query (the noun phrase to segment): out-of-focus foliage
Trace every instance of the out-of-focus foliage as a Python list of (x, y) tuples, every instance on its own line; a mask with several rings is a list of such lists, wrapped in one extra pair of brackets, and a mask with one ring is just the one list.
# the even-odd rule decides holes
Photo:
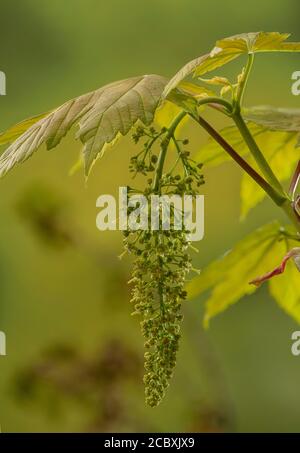
[[(42, 352), (42, 356), (31, 365), (19, 371), (14, 380), (13, 389), (16, 400), (28, 410), (43, 409), (45, 417), (61, 419), (67, 410), (64, 403), (70, 401), (86, 414), (85, 421), (80, 431), (87, 432), (109, 432), (120, 431), (137, 432), (160, 431), (159, 423), (153, 421), (145, 411), (143, 407), (134, 407), (136, 389), (139, 385), (143, 370), (142, 358), (136, 350), (122, 341), (118, 338), (112, 338), (93, 354), (89, 356), (84, 355), (72, 347), (64, 345), (58, 345)], [(218, 406), (205, 398), (201, 399), (190, 400), (190, 413), (184, 416), (185, 430), (189, 432), (223, 432), (233, 427), (230, 411), (220, 401)]]
[(17, 211), (20, 217), (30, 224), (39, 237), (46, 243), (52, 246), (63, 247), (74, 243), (75, 238), (72, 238), (71, 229), (69, 225), (70, 219), (66, 217), (67, 207), (67, 203), (62, 196), (45, 185), (41, 183), (34, 183), (25, 189), (16, 204)]
[(15, 391), (19, 401), (28, 402), (34, 402), (47, 407), (48, 411), (57, 413), (58, 409), (61, 415), (63, 406), (60, 402), (61, 398), (73, 399), (80, 407), (84, 407), (88, 414), (86, 425), (81, 428), (85, 431), (110, 432), (121, 428), (129, 430), (136, 429), (139, 424), (141, 429), (148, 430), (152, 427), (147, 424), (147, 420), (143, 419), (138, 413), (128, 410), (131, 405), (130, 399), (131, 391), (127, 390), (129, 382), (133, 387), (142, 376), (142, 364), (141, 357), (133, 350), (116, 339), (112, 339), (91, 357), (85, 357), (73, 348), (62, 345), (56, 347), (52, 347), (50, 351), (44, 351), (41, 359), (31, 366), (21, 372), (16, 378)]
[(114, 305), (113, 301), (120, 299), (122, 294), (126, 300), (129, 294), (129, 288), (127, 284), (128, 275), (124, 261), (117, 259), (110, 254), (103, 252), (99, 253), (94, 244), (84, 237), (78, 226), (75, 225), (70, 210), (70, 201), (66, 199), (53, 188), (41, 182), (35, 182), (26, 187), (20, 196), (16, 204), (16, 211), (19, 216), (32, 230), (41, 241), (43, 245), (54, 247), (56, 251), (69, 247), (76, 249), (92, 263), (101, 269), (106, 268), (106, 273), (101, 273), (99, 278), (102, 283), (102, 289), (105, 296)]

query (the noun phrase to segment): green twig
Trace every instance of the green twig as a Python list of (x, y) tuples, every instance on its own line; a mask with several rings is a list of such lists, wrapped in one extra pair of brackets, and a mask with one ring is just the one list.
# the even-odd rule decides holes
[(241, 112), (234, 112), (232, 117), (251, 153), (256, 162), (264, 176), (268, 182), (283, 198), (288, 198), (284, 191), (281, 185), (268, 163), (253, 137), (240, 113)]
[(206, 97), (198, 101), (197, 105), (200, 106), (207, 104), (211, 104), (211, 106), (218, 105), (224, 106), (226, 110), (221, 112), (231, 115), (232, 111), (232, 105), (225, 99), (215, 96), (217, 97)]
[(240, 112), (246, 87), (248, 82), (254, 59), (254, 55), (255, 54), (252, 53), (248, 54), (248, 60), (243, 74), (242, 79), (238, 85), (236, 97), (234, 104), (234, 109), (233, 107), (234, 112)]
[(167, 133), (161, 144), (160, 154), (159, 155), (154, 179), (152, 188), (153, 188), (154, 193), (158, 191), (161, 178), (162, 177), (163, 169), (164, 164), (169, 143), (174, 134), (175, 131), (177, 127), (187, 113), (185, 111), (181, 111), (174, 120), (169, 128)]
[(181, 148), (180, 148), (179, 144), (174, 135), (173, 134), (172, 139), (173, 141), (175, 146), (178, 153), (178, 158), (181, 160), (184, 170), (186, 176), (189, 176), (189, 174), (184, 157), (183, 157)]

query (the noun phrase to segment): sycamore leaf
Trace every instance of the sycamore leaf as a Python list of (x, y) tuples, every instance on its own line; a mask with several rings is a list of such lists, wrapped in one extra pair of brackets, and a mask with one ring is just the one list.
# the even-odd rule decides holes
[(34, 124), (49, 114), (49, 112), (47, 112), (24, 120), (11, 127), (4, 132), (0, 134), (0, 145), (2, 145), (13, 142), (15, 140)]
[(217, 41), (215, 46), (209, 55), (209, 57), (199, 63), (194, 72), (194, 76), (200, 76), (229, 62), (241, 55), (245, 54), (261, 52), (296, 52), (300, 51), (300, 43), (285, 43), (290, 34), (281, 34), (277, 32), (256, 32), (254, 33), (246, 33), (237, 35)]
[(294, 318), (296, 322), (300, 323), (300, 276), (299, 271), (293, 262), (288, 262), (284, 273), (270, 280), (269, 285), (269, 289), (271, 294), (280, 307), (289, 315)]
[(290, 34), (286, 33), (282, 34), (278, 32), (253, 32), (251, 33), (245, 33), (236, 35), (217, 41), (216, 46), (218, 48), (225, 49), (223, 50), (229, 49), (238, 51), (241, 53), (250, 53), (261, 52), (280, 51), (278, 52), (291, 50), (292, 51), (300, 49), (300, 43), (284, 43), (289, 38)]
[[(214, 54), (214, 49), (210, 54), (206, 54), (191, 61), (187, 63), (184, 67), (179, 70), (166, 86), (162, 95), (162, 98), (167, 98), (171, 92), (191, 74), (196, 75), (202, 75), (215, 69), (229, 62), (239, 56), (240, 54), (239, 52), (223, 51), (221, 55), (217, 51), (217, 54)], [(195, 72), (196, 70), (200, 72)]]
[(189, 62), (179, 70), (166, 86), (162, 96), (167, 97), (171, 91), (177, 87), (179, 83), (192, 74), (194, 77), (201, 76), (218, 68), (232, 61), (241, 55), (246, 54), (260, 52), (300, 52), (300, 43), (285, 42), (290, 34), (281, 34), (277, 32), (257, 32), (251, 33), (240, 34), (217, 41), (215, 46), (210, 53), (201, 56)]
[(248, 283), (258, 274), (262, 274), (267, 270), (275, 267), (278, 261), (278, 257), (283, 256), (286, 250), (284, 241), (279, 241), (281, 234), (280, 226), (276, 221), (263, 227), (255, 231), (236, 244), (233, 249), (226, 254), (219, 260), (212, 263), (196, 277), (187, 284), (188, 297), (193, 298), (210, 289), (211, 293), (206, 303), (206, 310), (204, 322), (207, 327), (210, 319), (241, 299), (244, 296), (252, 293), (257, 289)]
[[(173, 103), (181, 109), (192, 114), (197, 114), (197, 98), (177, 88), (173, 90), (172, 90), (167, 99)], [(160, 103), (160, 105), (162, 105), (167, 101), (162, 99)]]
[(198, 63), (195, 68), (193, 72), (193, 77), (197, 77), (201, 76), (218, 68), (232, 61), (241, 55), (241, 52), (237, 49), (231, 48), (233, 49), (223, 49), (219, 47), (214, 47), (210, 53), (198, 59)]
[(257, 106), (255, 107), (247, 108), (243, 110), (243, 115), (246, 120), (250, 121), (265, 127), (271, 130), (287, 131), (296, 132), (300, 132), (300, 109), (290, 108), (278, 108), (270, 106)]
[(73, 176), (80, 170), (84, 167), (84, 164), (82, 155), (80, 152), (79, 156), (70, 168), (68, 174), (69, 176)]
[(215, 96), (216, 95), (213, 91), (206, 88), (202, 86), (197, 85), (193, 83), (186, 82), (182, 82), (178, 85), (177, 89), (178, 89), (182, 92), (196, 99), (199, 99), (211, 96)]
[(227, 78), (219, 76), (215, 76), (210, 79), (200, 78), (198, 79), (210, 85), (223, 86), (231, 86), (231, 84), (229, 80)]
[(210, 79), (200, 78), (198, 79), (202, 82), (204, 82), (210, 85), (219, 86), (221, 86), (220, 95), (222, 97), (228, 92), (231, 90), (233, 91), (233, 90), (236, 85), (231, 84), (231, 83), (227, 78), (218, 76), (215, 76)]
[(183, 109), (174, 103), (169, 101), (165, 101), (165, 102), (159, 105), (155, 112), (154, 119), (154, 123), (160, 127), (169, 127), (172, 122), (175, 118), (182, 110)]
[(192, 73), (193, 73), (195, 69), (203, 59), (207, 57), (207, 55), (200, 57), (193, 60), (189, 62), (179, 70), (167, 84), (164, 89), (163, 93), (162, 94), (162, 99), (166, 99), (169, 95), (173, 89), (177, 88), (178, 85), (187, 77)]
[[(153, 119), (154, 124), (158, 126), (159, 128), (166, 127), (168, 128), (179, 113), (182, 112), (182, 108), (170, 101), (166, 101), (159, 105), (155, 112), (154, 121)], [(190, 119), (189, 115), (185, 115), (185, 116), (176, 129), (176, 134), (179, 133), (186, 124)], [(170, 148), (174, 148), (175, 146), (172, 140), (169, 145)]]
[(197, 115), (198, 113), (198, 100), (211, 96), (215, 96), (215, 93), (208, 89), (204, 87), (191, 83), (185, 82), (181, 82), (178, 86), (169, 93), (167, 98), (161, 98), (160, 106), (164, 104), (169, 101), (176, 105), (182, 110), (182, 109), (192, 114)]
[(33, 124), (9, 146), (0, 158), (0, 176), (4, 175), (18, 163), (24, 162), (45, 142), (48, 149), (55, 148), (74, 124), (79, 124), (79, 130), (76, 135), (84, 145), (83, 153), (86, 175), (88, 174), (95, 160), (102, 155), (106, 144), (111, 144), (121, 135), (126, 135), (138, 120), (147, 125), (151, 123), (162, 92), (166, 84), (166, 78), (156, 75), (146, 75), (112, 83), (90, 93), (86, 94), (67, 102), (51, 112)]
[[(294, 132), (264, 131), (256, 140), (259, 146), (274, 172), (279, 181), (284, 181), (290, 178), (297, 165), (299, 158), (299, 151), (295, 148), (297, 140), (297, 133)], [(249, 211), (253, 208), (266, 197), (266, 193), (246, 174), (243, 174), (241, 184), (241, 219), (245, 218)], [(252, 156), (248, 158), (249, 163), (256, 168), (256, 164)]]
[(229, 86), (231, 85), (225, 85), (227, 86), (223, 86), (220, 91), (220, 96), (223, 97), (229, 92), (233, 90), (234, 89), (236, 85), (235, 86), (233, 85)]

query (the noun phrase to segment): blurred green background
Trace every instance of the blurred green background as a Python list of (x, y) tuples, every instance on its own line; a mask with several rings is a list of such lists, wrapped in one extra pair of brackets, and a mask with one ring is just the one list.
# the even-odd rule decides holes
[[(129, 260), (120, 262), (117, 257), (123, 251), (120, 232), (101, 233), (95, 229), (96, 199), (102, 193), (115, 193), (118, 186), (129, 184), (128, 161), (133, 145), (126, 138), (109, 151), (95, 167), (86, 186), (81, 172), (68, 176), (70, 168), (77, 159), (80, 147), (70, 134), (55, 151), (48, 152), (44, 150), (0, 182), (0, 329), (7, 334), (7, 357), (0, 357), (0, 423), (3, 432), (76, 431), (299, 431), (300, 381), (300, 359), (291, 355), (291, 333), (299, 327), (279, 309), (263, 288), (217, 317), (207, 332), (202, 331), (203, 299), (191, 301), (186, 309), (182, 347), (178, 356), (176, 375), (163, 403), (156, 409), (145, 409), (142, 382), (142, 341), (137, 320), (131, 317), (127, 284), (130, 268)], [(237, 0), (222, 2), (191, 0), (154, 0), (150, 2), (113, 0), (106, 2), (97, 0), (49, 1), (25, 0), (18, 2), (1, 0), (1, 50), (0, 69), (7, 75), (7, 96), (0, 98), (1, 130), (24, 118), (52, 108), (75, 96), (97, 88), (111, 81), (141, 74), (158, 73), (169, 77), (187, 61), (210, 50), (217, 39), (239, 33), (259, 30), (291, 32), (294, 40), (300, 40), (299, 19), (300, 5), (298, 0), (254, 0), (246, 5)], [(239, 191), (240, 173), (234, 164), (226, 164), (207, 172), (204, 191), (206, 198), (205, 238), (199, 245), (198, 266), (203, 266), (229, 248), (254, 227), (274, 218), (281, 215), (267, 200), (255, 209), (243, 223), (239, 222)], [(291, 95), (291, 73), (300, 69), (299, 57), (287, 55), (258, 55), (247, 95), (248, 105), (267, 104), (298, 107), (300, 99)], [(32, 227), (31, 203), (40, 206), (49, 204), (58, 220), (46, 225), (46, 232), (58, 234), (57, 242), (40, 236), (41, 231)], [(192, 146), (195, 151), (205, 141), (205, 137), (191, 128)], [(221, 126), (219, 117), (213, 118), (216, 125)]]

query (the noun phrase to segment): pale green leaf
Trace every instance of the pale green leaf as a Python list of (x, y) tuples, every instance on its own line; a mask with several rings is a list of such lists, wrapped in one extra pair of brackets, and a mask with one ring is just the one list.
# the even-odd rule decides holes
[(0, 134), (0, 145), (10, 143), (15, 140), (34, 124), (49, 114), (49, 112), (44, 113), (24, 120), (11, 127), (4, 132)]
[(299, 52), (300, 50), (300, 43), (298, 42), (291, 42), (285, 43), (286, 42), (282, 43), (279, 49), (275, 49), (275, 51), (286, 52)]
[(24, 162), (45, 142), (48, 149), (54, 148), (66, 134), (74, 124), (79, 124), (79, 130), (76, 135), (84, 145), (83, 154), (86, 174), (88, 174), (95, 160), (102, 155), (106, 145), (114, 142), (119, 135), (126, 135), (136, 122), (140, 121), (147, 126), (152, 122), (156, 108), (162, 92), (166, 84), (166, 79), (157, 75), (147, 75), (114, 82), (95, 91), (81, 96), (65, 103), (35, 123), (13, 142), (0, 157), (0, 176), (4, 175), (18, 163)]
[[(160, 105), (159, 105), (155, 112), (154, 121), (153, 119), (154, 124), (161, 128), (164, 127), (168, 128), (174, 120), (182, 110), (179, 106), (169, 101), (167, 101)], [(177, 127), (175, 132), (179, 132), (190, 119), (190, 118), (187, 114), (181, 121)]]
[(182, 110), (182, 108), (181, 108), (172, 102), (168, 101), (165, 102), (159, 105), (155, 112), (154, 119), (154, 123), (160, 127), (169, 127), (172, 122), (175, 118)]
[[(211, 71), (229, 62), (238, 57), (241, 53), (234, 51), (230, 51), (224, 50), (221, 54), (218, 50), (212, 49), (214, 50), (210, 53), (197, 58), (187, 63), (184, 67), (179, 70), (166, 86), (162, 96), (163, 98), (167, 98), (174, 89), (187, 78), (190, 74), (197, 75), (201, 75)], [(195, 72), (196, 68), (198, 70)]]
[(215, 47), (210, 53), (205, 56), (205, 58), (200, 59), (199, 63), (196, 67), (193, 73), (193, 77), (197, 77), (201, 76), (218, 68), (232, 61), (241, 55), (241, 52), (237, 49), (223, 49), (219, 47)]
[(180, 108), (180, 109), (190, 113), (193, 114), (197, 114), (197, 98), (193, 95), (187, 93), (177, 88), (173, 90), (172, 90), (167, 99), (165, 100), (161, 99), (160, 105), (163, 105), (166, 101), (170, 101)]
[(104, 88), (102, 94), (98, 100), (79, 122), (79, 131), (77, 135), (84, 144), (84, 158), (87, 175), (93, 163), (100, 154), (102, 149), (105, 144), (110, 143), (116, 138), (117, 134), (126, 135), (138, 119), (144, 124), (148, 125), (152, 122), (157, 105), (166, 83), (166, 79), (160, 76), (150, 75), (128, 79), (120, 82), (111, 87)]
[[(283, 34), (276, 32), (253, 32), (251, 33), (245, 33), (236, 35), (217, 41), (216, 47), (221, 49), (228, 50), (228, 49), (238, 51), (241, 53), (250, 53), (266, 51), (281, 51), (283, 42), (291, 35), (287, 33)], [(298, 43), (288, 43), (291, 44), (300, 44)]]
[[(215, 166), (227, 161), (231, 161), (231, 158), (218, 143), (214, 140), (210, 138), (205, 145), (200, 148), (195, 154), (195, 159), (200, 162), (204, 163), (206, 167)], [(220, 131), (221, 136), (241, 155), (245, 156), (250, 153), (238, 129), (234, 126), (228, 126)], [(253, 124), (249, 124), (248, 126), (253, 136), (257, 137), (265, 131), (263, 127)]]
[(165, 98), (169, 95), (171, 91), (177, 87), (179, 83), (192, 74), (194, 77), (201, 76), (218, 68), (232, 61), (241, 55), (246, 54), (260, 52), (296, 52), (300, 51), (300, 43), (285, 42), (290, 34), (281, 34), (277, 32), (255, 32), (237, 35), (217, 41), (215, 46), (210, 53), (201, 56), (189, 62), (179, 70), (166, 86), (163, 95)]
[(202, 86), (187, 82), (180, 82), (178, 86), (170, 92), (167, 98), (163, 99), (160, 105), (162, 105), (169, 101), (178, 106), (179, 108), (191, 113), (197, 115), (198, 111), (198, 101), (204, 98), (217, 95), (212, 91)]
[(168, 97), (172, 90), (176, 88), (181, 82), (191, 74), (193, 73), (195, 69), (200, 63), (203, 59), (207, 57), (207, 55), (203, 56), (195, 59), (189, 62), (179, 70), (167, 84), (162, 94), (162, 98), (165, 99)]
[(69, 176), (73, 176), (80, 170), (84, 167), (84, 164), (82, 155), (81, 152), (79, 156), (70, 168), (68, 174)]
[(289, 36), (289, 34), (282, 34), (275, 32), (266, 33), (264, 32), (256, 32), (254, 33), (248, 33), (237, 35), (217, 41), (215, 47), (205, 59), (200, 61), (199, 62), (194, 71), (194, 76), (200, 76), (229, 62), (241, 55), (250, 53), (278, 51), (279, 52), (296, 52), (300, 51), (300, 43), (285, 43), (285, 41)]
[(200, 78), (198, 79), (202, 82), (204, 82), (210, 85), (223, 86), (231, 86), (231, 84), (229, 80), (225, 77), (217, 76), (215, 76), (209, 79), (204, 78)]
[[(279, 180), (280, 181), (285, 181), (293, 174), (300, 156), (299, 155), (299, 151), (295, 148), (297, 141), (297, 132), (264, 131), (256, 140), (259, 146), (271, 167)], [(257, 184), (254, 180), (244, 173), (242, 177), (241, 188), (241, 218), (244, 219), (249, 211), (265, 198), (266, 194)], [(252, 166), (256, 167), (254, 159), (250, 156), (249, 161)]]
[(271, 130), (289, 131), (294, 132), (300, 131), (300, 109), (290, 108), (278, 108), (270, 106), (258, 106), (254, 107), (243, 109), (243, 115), (246, 120), (251, 121), (255, 123), (263, 126)]
[(178, 86), (177, 88), (182, 92), (196, 99), (200, 99), (211, 96), (215, 96), (216, 95), (213, 91), (206, 88), (202, 86), (197, 85), (193, 83), (187, 82), (181, 82)]
[(300, 274), (294, 262), (291, 260), (287, 265), (284, 273), (271, 279), (269, 282), (269, 289), (271, 294), (278, 304), (286, 313), (292, 317), (300, 324)]
[(276, 266), (278, 262), (278, 257), (283, 256), (286, 250), (284, 241), (278, 241), (281, 235), (279, 223), (275, 222), (263, 227), (250, 234), (245, 238), (236, 244), (233, 249), (226, 254), (219, 260), (210, 264), (201, 274), (189, 282), (186, 288), (191, 299), (210, 289), (211, 293), (206, 303), (205, 324), (207, 326), (211, 318), (220, 313), (246, 295), (253, 293), (256, 289), (255, 285), (250, 285), (249, 282), (259, 275)]

